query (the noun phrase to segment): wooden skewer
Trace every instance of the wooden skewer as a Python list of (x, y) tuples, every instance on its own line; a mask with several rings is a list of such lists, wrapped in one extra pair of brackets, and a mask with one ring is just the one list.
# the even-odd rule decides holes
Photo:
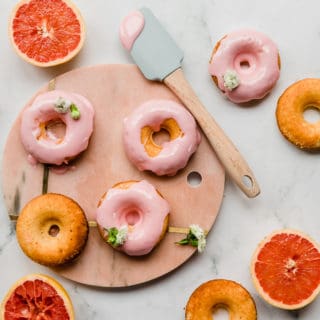
[[(48, 188), (49, 172), (49, 165), (47, 164), (43, 164), (43, 171), (42, 188), (42, 194), (46, 194), (48, 192)], [(56, 79), (54, 77), (53, 79), (49, 81), (48, 86), (48, 90), (50, 91), (55, 90), (56, 83)]]
[[(188, 234), (190, 229), (185, 227), (169, 227), (168, 230), (169, 233)], [(91, 219), (88, 223), (89, 227), (97, 227), (98, 225), (96, 221), (92, 220)], [(18, 215), (10, 214), (9, 216), (11, 221), (16, 222), (18, 218)], [(209, 234), (208, 233), (208, 231), (204, 231), (205, 235)]]
[(54, 77), (53, 79), (49, 81), (48, 88), (49, 91), (55, 90), (56, 83), (56, 79)]
[(190, 229), (189, 228), (181, 227), (169, 227), (168, 230), (169, 233), (175, 233), (184, 234), (188, 234)]
[[(190, 230), (189, 228), (183, 227), (169, 227), (168, 230), (169, 233), (175, 233), (184, 234), (188, 234)], [(88, 223), (89, 227), (97, 227), (97, 222), (93, 220), (89, 220)], [(208, 233), (208, 231), (204, 231), (205, 235), (209, 234)]]
[(13, 214), (9, 214), (9, 217), (11, 221), (16, 222), (18, 218), (18, 215)]
[(89, 227), (97, 227), (97, 222), (95, 221), (91, 221), (93, 220), (89, 221), (88, 222)]
[(46, 194), (48, 191), (48, 186), (49, 170), (49, 165), (47, 164), (43, 164), (43, 170), (42, 187), (42, 194)]

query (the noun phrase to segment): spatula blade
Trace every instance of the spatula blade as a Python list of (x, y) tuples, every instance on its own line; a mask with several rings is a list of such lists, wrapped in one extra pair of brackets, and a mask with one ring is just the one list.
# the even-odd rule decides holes
[(162, 81), (170, 74), (181, 67), (181, 63), (183, 59), (183, 53), (169, 34), (163, 27), (156, 17), (153, 14), (149, 8), (143, 8), (139, 10), (144, 15), (144, 27), (143, 29), (135, 41), (130, 52), (133, 59), (144, 75), (147, 79), (152, 80)]

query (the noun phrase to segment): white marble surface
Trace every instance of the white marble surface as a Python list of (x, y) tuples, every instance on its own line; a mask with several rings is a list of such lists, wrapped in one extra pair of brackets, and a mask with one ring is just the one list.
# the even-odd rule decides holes
[[(185, 53), (183, 66), (187, 77), (206, 106), (237, 146), (252, 168), (260, 184), (262, 194), (254, 199), (248, 199), (227, 178), (223, 203), (215, 224), (208, 238), (208, 246), (203, 254), (195, 256), (176, 271), (160, 279), (139, 287), (120, 290), (112, 290), (81, 285), (59, 277), (46, 268), (35, 264), (23, 255), (16, 241), (14, 228), (8, 218), (4, 202), (0, 200), (0, 275), (0, 298), (1, 300), (13, 282), (27, 273), (40, 272), (53, 275), (63, 284), (70, 294), (79, 320), (124, 319), (184, 319), (184, 308), (189, 296), (195, 288), (205, 281), (216, 278), (232, 279), (241, 283), (251, 292), (257, 304), (258, 318), (262, 320), (297, 319), (314, 320), (319, 318), (320, 308), (320, 298), (303, 310), (296, 312), (288, 312), (269, 306), (259, 298), (252, 284), (249, 272), (250, 258), (259, 241), (273, 230), (286, 227), (300, 229), (319, 241), (320, 220), (318, 211), (319, 155), (300, 151), (286, 141), (279, 132), (275, 120), (275, 111), (277, 99), (286, 87), (298, 79), (319, 76), (320, 29), (319, 16), (320, 4), (318, 0), (271, 0), (267, 1), (199, 0), (167, 0), (75, 1), (83, 14), (87, 27), (87, 37), (85, 46), (79, 55), (68, 64), (48, 69), (41, 69), (27, 64), (14, 54), (7, 37), (7, 23), (10, 12), (16, 1), (2, 0), (0, 6), (0, 146), (1, 153), (13, 122), (26, 101), (45, 83), (54, 76), (77, 67), (106, 63), (131, 63), (130, 57), (120, 46), (117, 35), (119, 21), (130, 11), (145, 5), (149, 6), (171, 33)], [(226, 33), (240, 27), (252, 27), (269, 35), (278, 45), (282, 60), (281, 77), (271, 94), (262, 101), (250, 107), (241, 107), (226, 100), (213, 85), (207, 71), (207, 65), (214, 43)], [(226, 320), (226, 314), (219, 314), (217, 318)]]

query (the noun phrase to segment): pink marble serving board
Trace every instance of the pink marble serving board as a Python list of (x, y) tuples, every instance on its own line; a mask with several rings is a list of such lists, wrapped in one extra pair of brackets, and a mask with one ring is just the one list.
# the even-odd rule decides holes
[[(55, 88), (81, 93), (91, 101), (95, 109), (94, 131), (88, 149), (71, 164), (75, 167), (61, 175), (49, 170), (48, 192), (62, 193), (76, 200), (84, 210), (89, 220), (95, 220), (95, 209), (102, 194), (119, 181), (135, 179), (136, 180), (146, 179), (153, 184), (169, 202), (171, 209), (169, 226), (187, 227), (191, 224), (198, 224), (208, 231), (212, 228), (221, 204), (224, 188), (225, 173), (215, 154), (204, 136), (198, 149), (185, 168), (173, 177), (158, 177), (151, 173), (138, 171), (126, 158), (121, 139), (123, 118), (142, 103), (150, 99), (166, 99), (179, 100), (164, 85), (146, 80), (135, 65), (99, 65), (74, 70), (59, 76), (55, 79)], [(143, 283), (157, 278), (175, 269), (189, 259), (196, 250), (192, 247), (175, 245), (175, 241), (182, 239), (185, 235), (168, 232), (159, 245), (148, 255), (141, 257), (130, 257), (113, 249), (102, 240), (96, 227), (90, 227), (88, 244), (77, 260), (66, 266), (53, 269), (60, 275), (77, 282), (85, 284), (106, 287), (124, 287)], [(26, 153), (21, 143), (19, 133), (21, 113), (14, 124), (8, 137), (4, 152), (2, 174), (4, 198), (9, 214), (17, 215), (23, 206), (31, 199), (41, 193), (42, 187), (43, 165), (32, 165), (28, 162)], [(202, 178), (201, 183), (196, 187), (189, 184), (187, 178), (191, 172), (198, 172)], [(36, 95), (49, 89), (47, 84)], [(32, 103), (34, 97), (26, 104), (26, 108)]]

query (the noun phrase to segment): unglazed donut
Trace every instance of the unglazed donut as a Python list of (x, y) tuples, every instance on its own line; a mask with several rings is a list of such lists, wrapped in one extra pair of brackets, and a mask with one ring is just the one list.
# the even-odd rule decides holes
[(185, 311), (185, 320), (213, 320), (212, 312), (219, 307), (225, 308), (229, 313), (229, 318), (235, 320), (257, 320), (257, 313), (255, 303), (248, 291), (238, 283), (230, 280), (218, 279), (214, 280), (211, 280), (201, 285), (193, 292), (188, 301)]
[[(93, 129), (94, 110), (90, 102), (84, 97), (78, 94), (59, 90), (53, 90), (38, 95), (30, 106), (25, 109), (22, 114), (20, 132), (23, 145), (26, 150), (36, 162), (59, 165), (66, 163), (75, 157), (87, 148)], [(47, 130), (48, 125), (55, 122), (63, 122), (66, 128), (64, 137), (58, 138)], [(79, 118), (73, 118), (68, 110), (60, 110), (55, 107), (59, 101), (67, 101), (77, 107), (79, 114)]]
[[(150, 100), (137, 107), (124, 121), (123, 139), (126, 154), (130, 161), (140, 170), (149, 170), (160, 176), (163, 175), (176, 175), (177, 171), (185, 167), (190, 157), (196, 150), (201, 140), (201, 136), (196, 123), (192, 116), (182, 105), (170, 100)], [(153, 138), (153, 134), (160, 131), (162, 129), (167, 130), (171, 140), (160, 145), (156, 144)]]
[(101, 199), (98, 205), (96, 216), (99, 231), (104, 240), (108, 241), (108, 229), (113, 228), (119, 229), (123, 227), (127, 228), (128, 232), (126, 241), (120, 246), (114, 248), (122, 251), (131, 256), (138, 256), (148, 254), (160, 241), (164, 236), (167, 230), (170, 209), (168, 203), (155, 188), (155, 187), (143, 179), (142, 181), (127, 181), (121, 182), (113, 186)]
[(244, 29), (225, 35), (215, 46), (210, 60), (209, 71), (215, 83), (228, 99), (236, 103), (242, 103), (257, 99), (261, 99), (272, 90), (280, 75), (280, 59), (277, 47), (273, 41), (263, 33), (248, 29)]
[(303, 113), (307, 108), (315, 108), (320, 110), (320, 79), (314, 79), (311, 78), (298, 81), (287, 88), (280, 97), (277, 104), (276, 117), (278, 126), (283, 136), (296, 146), (303, 149), (318, 149), (320, 146), (320, 122), (311, 123), (305, 120)]
[(16, 229), (16, 233), (19, 245), (25, 254), (34, 261), (47, 266), (56, 266), (64, 264), (73, 260), (81, 253), (87, 241), (89, 228), (85, 214), (79, 205), (71, 199), (61, 194), (48, 193), (34, 198), (26, 204), (20, 213), (17, 222)]

